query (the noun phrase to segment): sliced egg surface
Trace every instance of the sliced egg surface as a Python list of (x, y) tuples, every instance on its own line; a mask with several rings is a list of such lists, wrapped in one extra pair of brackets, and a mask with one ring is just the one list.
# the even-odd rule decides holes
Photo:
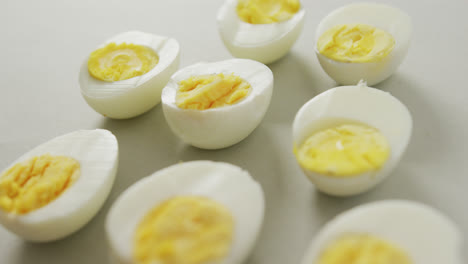
[(353, 3), (334, 10), (321, 21), (316, 32), (315, 52), (324, 71), (336, 82), (343, 85), (352, 85), (364, 79), (369, 85), (374, 85), (386, 79), (394, 73), (403, 60), (408, 50), (412, 32), (412, 24), (410, 16), (398, 9), (387, 5), (372, 3)]
[(90, 54), (81, 67), (79, 78), (79, 83), (82, 95), (88, 104), (97, 112), (107, 117), (118, 119), (132, 118), (148, 111), (160, 102), (161, 92), (173, 73), (178, 70), (179, 60), (179, 44), (175, 39), (137, 31), (129, 31), (115, 36), (106, 41)]
[(461, 232), (458, 228), (447, 216), (435, 209), (421, 203), (402, 200), (389, 200), (374, 202), (356, 207), (339, 215), (326, 224), (310, 244), (300, 264), (382, 264), (386, 263), (411, 264), (437, 264), (442, 263), (459, 264), (463, 263), (461, 253), (462, 241)]
[(192, 161), (177, 164), (158, 171), (134, 184), (121, 194), (109, 211), (105, 226), (111, 253), (112, 263), (139, 264), (155, 263), (166, 264), (175, 263), (194, 264), (211, 263), (228, 264), (243, 263), (254, 245), (263, 221), (264, 207), (264, 198), (261, 186), (244, 169), (227, 163), (208, 161)]
[(259, 124), (263, 118), (270, 103), (273, 87), (273, 75), (270, 69), (262, 63), (247, 59), (232, 59), (228, 60), (210, 63), (200, 63), (181, 69), (173, 75), (162, 93), (162, 104), (165, 117), (172, 131), (185, 142), (196, 147), (206, 149), (217, 149), (227, 147), (239, 142), (248, 136)]
[(95, 130), (81, 130), (57, 137), (35, 148), (22, 156), (0, 174), (0, 222), (5, 228), (26, 240), (40, 242), (56, 240), (64, 237), (76, 231), (86, 224), (100, 209), (107, 197), (112, 187), (117, 170), (118, 162), (118, 145), (115, 136), (107, 130), (99, 129)]
[(368, 87), (362, 82), (355, 86), (344, 86), (331, 89), (313, 98), (300, 108), (293, 122), (293, 136), (294, 152), (300, 166), (305, 174), (315, 185), (321, 191), (332, 195), (343, 196), (358, 194), (371, 188), (383, 180), (393, 169), (401, 158), (409, 142), (412, 130), (412, 118), (407, 108), (399, 100), (388, 93), (374, 88)]
[(218, 30), (223, 41), (226, 47), (234, 57), (252, 59), (267, 64), (274, 62), (287, 54), (300, 35), (304, 23), (305, 11), (298, 0), (290, 1), (238, 0), (226, 0), (218, 12), (217, 17)]

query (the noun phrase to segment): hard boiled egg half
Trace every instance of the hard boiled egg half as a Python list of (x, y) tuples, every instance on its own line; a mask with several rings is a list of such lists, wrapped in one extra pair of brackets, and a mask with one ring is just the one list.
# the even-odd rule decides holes
[(231, 54), (236, 57), (252, 59), (267, 64), (275, 61), (284, 56), (291, 48), (301, 33), (304, 21), (305, 11), (299, 0), (279, 0), (275, 1), (267, 0), (226, 0), (224, 4), (220, 9), (217, 16), (218, 30), (225, 45)]
[(392, 75), (403, 60), (408, 50), (412, 31), (412, 23), (410, 17), (399, 9), (385, 5), (373, 3), (354, 3), (340, 8), (332, 12), (321, 21), (316, 32), (316, 38), (315, 51), (321, 65), (327, 74), (338, 83), (344, 85), (352, 85), (363, 79), (370, 85), (377, 84)]
[(179, 43), (174, 39), (136, 31), (130, 31), (115, 36), (106, 41), (90, 54), (82, 65), (79, 76), (79, 82), (82, 94), (87, 103), (97, 112), (107, 117), (121, 119), (134, 117), (148, 111), (160, 102), (161, 92), (172, 74), (178, 69), (179, 59)]
[(329, 194), (341, 196), (357, 194), (366, 191), (384, 179), (398, 163), (408, 144), (412, 129), (412, 118), (407, 108), (397, 99), (388, 93), (374, 88), (367, 87), (364, 82), (354, 86), (344, 86), (331, 89), (313, 98), (300, 108), (293, 122), (293, 130), (294, 152), (298, 162), (303, 171), (319, 190)]
[(162, 104), (165, 117), (172, 131), (185, 142), (197, 147), (207, 149), (217, 149), (230, 146), (246, 138), (259, 124), (267, 111), (271, 98), (273, 87), (273, 75), (270, 69), (263, 64), (256, 61), (245, 59), (233, 59), (210, 63), (199, 63), (180, 70), (174, 74), (162, 93)]
[(443, 263), (462, 264), (461, 252), (462, 240), (460, 231), (454, 223), (440, 212), (423, 204), (409, 201), (397, 200), (388, 201), (381, 201), (359, 206), (339, 215), (328, 223), (315, 238), (307, 250), (301, 264), (382, 264), (386, 263), (405, 264), (438, 264)]
[(207, 161), (194, 161), (177, 164), (161, 170), (139, 181), (126, 190), (116, 201), (110, 210), (106, 222), (106, 229), (113, 263), (130, 264), (149, 264), (153, 263), (166, 264), (174, 263), (195, 264), (233, 264), (242, 263), (248, 255), (253, 246), (261, 226), (264, 212), (264, 199), (261, 186), (253, 180), (248, 172), (236, 166), (226, 163)]
[(95, 130), (82, 130), (70, 133), (53, 139), (35, 148), (18, 159), (0, 175), (0, 223), (10, 231), (27, 240), (40, 242), (60, 239), (76, 231), (84, 225), (94, 216), (104, 203), (112, 187), (117, 169), (118, 155), (118, 147), (116, 137), (107, 130), (99, 129)]

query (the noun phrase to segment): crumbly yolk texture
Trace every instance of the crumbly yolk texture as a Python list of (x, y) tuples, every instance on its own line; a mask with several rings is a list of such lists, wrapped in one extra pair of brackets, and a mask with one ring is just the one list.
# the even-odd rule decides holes
[(7, 212), (18, 214), (25, 214), (42, 207), (48, 204), (59, 196), (79, 177), (80, 171), (80, 166), (79, 162), (72, 158), (64, 156), (53, 156), (48, 153), (38, 157), (34, 157), (29, 160), (15, 165), (3, 173), (0, 177), (0, 208)]
[(388, 158), (390, 153), (390, 148), (386, 139), (377, 129), (367, 126), (359, 124), (345, 124), (322, 130), (314, 133), (309, 137), (305, 141), (300, 147), (294, 149), (295, 154), (298, 161), (301, 166), (306, 169), (324, 175), (339, 177), (345, 177), (356, 176), (362, 173), (370, 171), (375, 171), (381, 168)]
[(381, 29), (365, 24), (346, 24), (344, 25), (338, 25), (329, 29), (319, 37), (317, 44), (318, 51), (325, 56), (331, 59), (342, 62), (350, 62), (361, 63), (381, 61), (384, 58), (392, 51), (395, 45), (395, 40), (391, 34)]
[(377, 237), (365, 234), (349, 234), (341, 237), (332, 243), (323, 251), (316, 264), (410, 264), (413, 262), (406, 252), (389, 242)]
[(233, 218), (229, 211), (222, 205), (214, 201), (207, 198), (195, 196), (182, 196), (169, 199), (150, 211), (139, 224), (135, 233), (134, 256), (136, 263), (143, 264), (188, 264), (217, 263), (226, 256), (230, 248), (233, 236), (234, 222)]
[(237, 7), (237, 13), (240, 19), (245, 22), (252, 24), (267, 24), (285, 21), (291, 18), (298, 12), (301, 7), (299, 0), (239, 0)]
[(92, 52), (89, 57), (88, 64), (88, 71), (94, 78), (108, 82), (120, 81), (143, 75), (155, 67), (159, 60), (159, 58), (155, 51), (145, 46), (125, 43), (118, 44), (114, 43), (111, 43), (106, 46)]
[(235, 104), (248, 95), (251, 89), (250, 84), (238, 76), (233, 74), (225, 75), (221, 73), (216, 75), (208, 75), (194, 76), (180, 82), (176, 97), (176, 104), (179, 108), (188, 109), (204, 110), (214, 108)]

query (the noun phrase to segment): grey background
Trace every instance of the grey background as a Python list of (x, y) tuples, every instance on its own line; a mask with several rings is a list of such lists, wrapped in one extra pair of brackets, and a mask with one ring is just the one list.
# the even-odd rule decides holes
[[(261, 183), (266, 195), (266, 216), (258, 242), (246, 264), (273, 264), (298, 263), (311, 239), (326, 222), (342, 211), (367, 202), (392, 198), (416, 200), (439, 208), (460, 226), (464, 238), (468, 236), (467, 176), (468, 138), (468, 93), (465, 82), (468, 72), (468, 4), (467, 0), (437, 1), (376, 1), (394, 5), (406, 11), (413, 19), (414, 32), (410, 49), (404, 62), (394, 75), (376, 87), (391, 93), (407, 105), (414, 119), (414, 130), (407, 152), (389, 179), (371, 191), (355, 197), (343, 199), (330, 197), (317, 192), (300, 171), (292, 153), (291, 125), (296, 112), (308, 100), (319, 93), (337, 85), (321, 69), (313, 51), (315, 29), (321, 19), (332, 10), (352, 1), (302, 1), (307, 10), (305, 26), (301, 36), (289, 54), (278, 62), (269, 65), (275, 76), (275, 86), (271, 105), (262, 123), (250, 136), (240, 143), (224, 150), (206, 151), (187, 146), (172, 134), (165, 121), (160, 105), (140, 117), (120, 121), (105, 118), (94, 112), (81, 97), (77, 81), (80, 64), (95, 47), (111, 36), (129, 30), (139, 30), (176, 38), (181, 44), (181, 68), (200, 61), (215, 61), (230, 58), (218, 35), (215, 18), (222, 1), (215, 0), (127, 1), (56, 1), (8, 1), (4, 2), (0, 11), (1, 52), (0, 71), (0, 168), (4, 168), (26, 151), (56, 136), (80, 129), (106, 128), (112, 131), (118, 138), (120, 149), (120, 166), (114, 187), (105, 205), (94, 219), (77, 233), (60, 241), (42, 244), (27, 243), (0, 227), (0, 255), (2, 264), (41, 263), (105, 263), (107, 250), (103, 226), (109, 207), (119, 194), (138, 179), (179, 161), (206, 159), (230, 162), (246, 169)], [(464, 258), (468, 259), (468, 244), (464, 243)]]

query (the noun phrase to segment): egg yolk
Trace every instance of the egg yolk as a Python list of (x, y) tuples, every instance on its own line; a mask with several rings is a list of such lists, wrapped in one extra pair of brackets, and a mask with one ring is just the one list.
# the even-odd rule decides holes
[(180, 82), (176, 97), (176, 104), (179, 108), (203, 110), (235, 104), (248, 95), (251, 89), (250, 84), (238, 76), (233, 74), (227, 75), (221, 73), (216, 75), (204, 75), (191, 77)]
[(252, 24), (267, 24), (285, 21), (293, 17), (299, 10), (301, 6), (299, 0), (239, 0), (237, 7), (237, 13), (240, 19), (245, 22)]
[(392, 35), (381, 29), (365, 24), (347, 24), (343, 25), (338, 25), (331, 28), (321, 35), (317, 43), (317, 48), (320, 53), (331, 59), (342, 62), (354, 62), (358, 63), (373, 62), (379, 61), (386, 57), (393, 49), (395, 45), (395, 41)]
[(153, 209), (145, 216), (138, 226), (135, 234), (134, 257), (137, 263), (146, 264), (158, 263), (163, 264), (187, 264), (216, 263), (227, 255), (232, 242), (234, 223), (233, 218), (229, 211), (222, 205), (207, 198), (192, 196), (182, 196), (169, 199)]
[(341, 237), (329, 245), (321, 254), (316, 264), (395, 264), (411, 264), (412, 261), (405, 251), (386, 241), (380, 238), (364, 234), (349, 234)]
[(342, 177), (353, 176), (366, 172), (380, 169), (389, 157), (390, 148), (386, 139), (377, 129), (367, 126), (359, 124), (344, 124), (338, 126), (326, 129), (313, 133), (298, 149), (294, 149), (295, 154), (300, 165), (307, 170), (330, 176)]
[(80, 166), (79, 162), (72, 158), (64, 156), (54, 156), (46, 154), (38, 157), (34, 157), (27, 161), (16, 164), (5, 172), (0, 177), (0, 208), (7, 212), (19, 214), (25, 214), (48, 204), (59, 196), (79, 177), (80, 171)]
[(92, 52), (89, 57), (88, 64), (88, 71), (94, 78), (108, 82), (120, 81), (143, 75), (155, 67), (159, 60), (158, 56), (155, 51), (147, 47), (139, 45), (123, 43), (117, 45), (116, 43), (111, 43), (106, 46)]

